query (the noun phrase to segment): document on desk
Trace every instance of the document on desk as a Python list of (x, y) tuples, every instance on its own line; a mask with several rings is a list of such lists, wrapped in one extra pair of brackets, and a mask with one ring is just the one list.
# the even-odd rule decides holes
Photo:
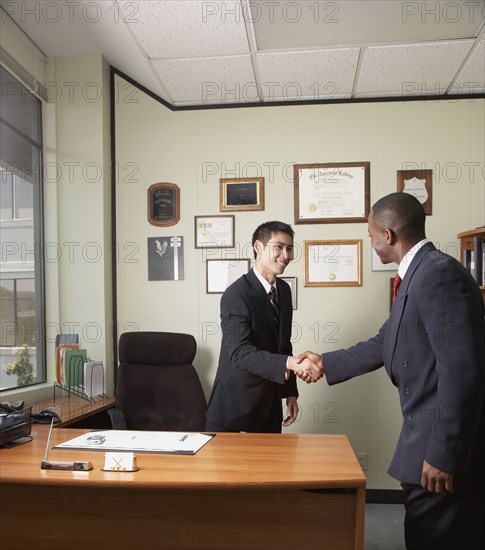
[[(117, 451), (176, 454), (194, 455), (215, 436), (198, 433), (119, 430), (104, 430), (102, 431), (92, 431), (55, 446), (55, 449)], [(97, 435), (104, 436), (100, 438), (92, 438)], [(96, 443), (92, 441), (101, 441)]]

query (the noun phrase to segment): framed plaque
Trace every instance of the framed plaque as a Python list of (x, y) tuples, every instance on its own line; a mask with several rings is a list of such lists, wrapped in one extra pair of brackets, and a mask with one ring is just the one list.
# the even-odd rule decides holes
[(258, 177), (254, 178), (220, 178), (220, 211), (251, 211), (264, 210), (264, 177)]
[(366, 222), (370, 211), (370, 162), (352, 162), (346, 163), (310, 164), (294, 165), (294, 190), (295, 224)]
[(163, 182), (154, 184), (150, 186), (147, 192), (147, 204), (148, 210), (147, 217), (150, 224), (163, 227), (175, 225), (180, 220), (180, 189), (176, 184)]
[(432, 215), (432, 169), (423, 169), (421, 170), (401, 170), (397, 171), (397, 191), (410, 194), (416, 197), (422, 205), (426, 215)]

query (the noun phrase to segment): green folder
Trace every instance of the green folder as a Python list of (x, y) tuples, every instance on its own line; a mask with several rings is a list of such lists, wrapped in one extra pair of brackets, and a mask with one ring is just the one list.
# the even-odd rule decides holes
[(87, 353), (86, 349), (80, 349), (66, 349), (64, 353), (64, 370), (65, 374), (64, 378), (66, 387), (80, 386), (84, 384), (84, 364), (87, 360)]

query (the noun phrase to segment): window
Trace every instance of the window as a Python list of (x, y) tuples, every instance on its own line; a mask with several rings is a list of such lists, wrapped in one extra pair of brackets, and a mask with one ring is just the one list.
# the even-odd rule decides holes
[(4, 67), (0, 67), (0, 244), (1, 248), (0, 263), (0, 390), (45, 381), (43, 264), (42, 259), (43, 242), (42, 235), (42, 162), (41, 101), (32, 94)]

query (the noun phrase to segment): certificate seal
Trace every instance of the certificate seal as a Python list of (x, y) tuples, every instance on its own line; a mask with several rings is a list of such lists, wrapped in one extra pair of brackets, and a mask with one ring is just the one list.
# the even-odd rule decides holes
[(312, 213), (314, 213), (316, 211), (317, 207), (315, 204), (312, 203), (308, 205), (308, 210)]
[(330, 273), (328, 277), (330, 281), (335, 281), (336, 279), (336, 274), (334, 273)]

